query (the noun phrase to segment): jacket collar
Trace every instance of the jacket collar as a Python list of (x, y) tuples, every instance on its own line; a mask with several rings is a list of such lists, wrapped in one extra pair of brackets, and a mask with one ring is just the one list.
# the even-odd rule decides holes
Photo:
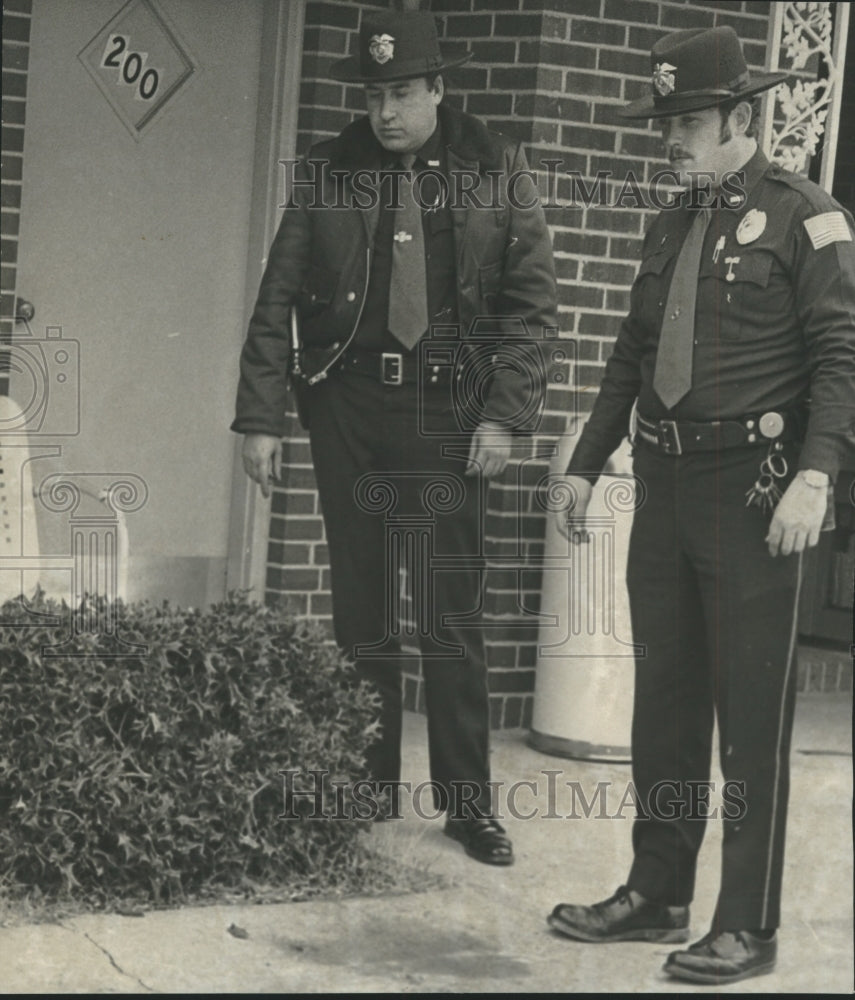
[[(727, 184), (715, 191), (718, 207), (738, 211), (745, 205), (757, 183), (769, 168), (770, 164), (764, 153), (759, 147), (743, 166), (737, 170), (732, 172)], [(685, 207), (691, 206), (693, 202), (693, 195), (691, 191), (685, 189), (679, 197), (679, 202)]]
[[(501, 161), (496, 144), (486, 126), (475, 117), (441, 104), (438, 108), (438, 122), (444, 145), (453, 156), (464, 165), (482, 172), (501, 167)], [(374, 135), (367, 116), (363, 116), (347, 126), (333, 142), (330, 154), (330, 166), (335, 169), (354, 171), (361, 169), (377, 170), (387, 155)]]

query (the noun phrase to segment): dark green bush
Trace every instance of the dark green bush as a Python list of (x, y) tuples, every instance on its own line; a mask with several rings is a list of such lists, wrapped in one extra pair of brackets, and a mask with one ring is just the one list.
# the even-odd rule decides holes
[[(71, 898), (105, 906), (119, 899), (161, 904), (201, 898), (222, 890), (248, 894), (277, 885), (285, 890), (356, 889), (367, 862), (356, 823), (322, 819), (284, 819), (283, 770), (327, 769), (335, 780), (361, 777), (364, 749), (375, 727), (376, 699), (316, 627), (237, 595), (205, 611), (87, 601), (83, 611), (103, 624), (99, 633), (74, 627), (68, 609), (41, 599), (33, 611), (11, 601), (0, 610), (0, 888), (12, 897)], [(326, 787), (325, 812), (334, 813), (332, 786)], [(128, 655), (130, 642), (143, 648)]]

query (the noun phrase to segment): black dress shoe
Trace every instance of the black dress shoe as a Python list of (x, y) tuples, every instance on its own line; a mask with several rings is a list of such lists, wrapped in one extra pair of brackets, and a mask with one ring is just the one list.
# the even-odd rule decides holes
[(611, 898), (589, 906), (558, 904), (547, 919), (550, 927), (564, 935), (577, 940), (594, 943), (624, 941), (640, 941), (675, 943), (689, 940), (689, 906), (669, 906), (642, 899), (634, 900), (626, 886), (621, 886)]
[(772, 972), (776, 962), (777, 942), (775, 935), (769, 939), (759, 938), (746, 931), (724, 931), (716, 936), (711, 932), (684, 951), (671, 952), (662, 970), (676, 978), (693, 982), (711, 984), (731, 983), (750, 977)]
[(476, 818), (454, 819), (448, 817), (443, 831), (445, 835), (461, 843), (467, 855), (484, 863), (496, 865), (511, 865), (514, 860), (512, 845), (503, 828), (494, 818)]

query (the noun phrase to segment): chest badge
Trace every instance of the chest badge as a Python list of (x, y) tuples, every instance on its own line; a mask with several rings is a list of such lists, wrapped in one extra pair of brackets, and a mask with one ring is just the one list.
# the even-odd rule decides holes
[(767, 218), (766, 213), (757, 209), (752, 209), (743, 217), (736, 231), (736, 240), (741, 245), (745, 245), (753, 242), (760, 237), (765, 230)]

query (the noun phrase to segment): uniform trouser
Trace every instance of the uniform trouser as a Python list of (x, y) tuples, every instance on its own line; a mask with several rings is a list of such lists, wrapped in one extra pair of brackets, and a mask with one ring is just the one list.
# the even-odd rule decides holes
[[(633, 827), (634, 860), (627, 885), (647, 897), (672, 905), (685, 905), (693, 899), (697, 857), (705, 831), (705, 819), (692, 816), (690, 783), (709, 781), (714, 715), (718, 723), (721, 770), (731, 801), (723, 816), (722, 873), (714, 926), (718, 931), (778, 927), (789, 781), (789, 754), (795, 697), (795, 620), (800, 570), (799, 555), (770, 557), (765, 542), (770, 516), (746, 502), (746, 491), (754, 484), (767, 449), (751, 447), (667, 457), (641, 444), (635, 450), (634, 470), (646, 488), (646, 500), (635, 515), (629, 550), (627, 575), (634, 639), (645, 647), (637, 660), (632, 738), (633, 777), (640, 809)], [(684, 808), (672, 820), (673, 800), (682, 792)], [(791, 473), (795, 467), (795, 452), (787, 449)]]
[[(465, 812), (469, 801), (486, 815), (490, 808), (488, 747), (489, 711), (485, 647), (480, 620), (483, 572), (479, 560), (482, 548), (482, 488), (480, 478), (464, 476), (471, 435), (459, 433), (448, 389), (420, 389), (415, 385), (388, 386), (362, 375), (336, 373), (310, 390), (309, 425), (312, 455), (329, 546), (334, 629), (338, 645), (354, 659), (359, 674), (372, 683), (381, 698), (380, 735), (367, 752), (367, 777), (379, 783), (399, 781), (402, 713), (401, 669), (403, 664), (398, 621), (399, 565), (403, 557), (418, 630), (412, 638), (420, 648), (424, 681), (433, 800), (436, 809)], [(443, 455), (443, 444), (451, 448), (455, 455)]]

